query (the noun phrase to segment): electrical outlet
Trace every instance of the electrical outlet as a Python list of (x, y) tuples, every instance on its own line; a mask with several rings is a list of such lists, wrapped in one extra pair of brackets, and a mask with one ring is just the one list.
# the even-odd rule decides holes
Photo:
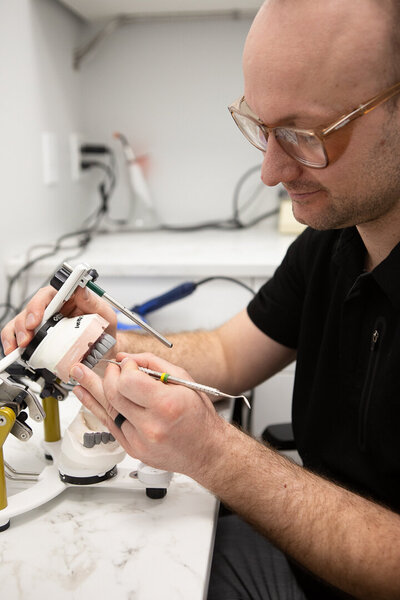
[(70, 161), (71, 177), (72, 181), (76, 182), (80, 180), (82, 175), (81, 162), (82, 158), (80, 149), (83, 142), (83, 136), (78, 133), (70, 133), (69, 137), (70, 157)]
[(58, 183), (59, 176), (58, 169), (58, 151), (56, 134), (53, 132), (42, 132), (42, 151), (43, 173), (43, 183), (47, 186), (51, 186)]

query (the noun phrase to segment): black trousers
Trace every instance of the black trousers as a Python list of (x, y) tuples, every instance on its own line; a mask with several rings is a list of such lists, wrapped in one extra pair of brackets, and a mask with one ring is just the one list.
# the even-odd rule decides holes
[(208, 600), (307, 600), (300, 587), (284, 554), (274, 547), (271, 543), (238, 517), (234, 515), (228, 515), (219, 518), (217, 529), (208, 593)]

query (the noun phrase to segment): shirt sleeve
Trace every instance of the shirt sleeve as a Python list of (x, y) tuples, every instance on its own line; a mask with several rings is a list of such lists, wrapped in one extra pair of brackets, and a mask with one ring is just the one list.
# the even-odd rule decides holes
[(271, 279), (264, 284), (249, 304), (247, 310), (249, 317), (258, 328), (274, 340), (288, 347), (296, 349), (298, 342), (305, 292), (304, 264), (305, 264), (310, 233), (307, 229), (291, 244), (282, 262)]

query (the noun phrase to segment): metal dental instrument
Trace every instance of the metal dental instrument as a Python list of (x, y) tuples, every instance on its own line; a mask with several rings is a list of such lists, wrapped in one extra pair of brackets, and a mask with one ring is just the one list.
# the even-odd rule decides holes
[(149, 333), (155, 337), (160, 341), (166, 346), (170, 348), (172, 347), (172, 343), (168, 341), (165, 337), (140, 318), (137, 314), (135, 314), (121, 304), (109, 295), (96, 284), (88, 280), (87, 287), (99, 296), (101, 297), (127, 317)]
[[(169, 374), (159, 372), (139, 366), (137, 369), (155, 378), (160, 380), (164, 383), (173, 383), (198, 391), (217, 397), (232, 399), (241, 399), (245, 402), (249, 409), (252, 409), (248, 400), (245, 395), (232, 395), (222, 392), (215, 388), (194, 382), (182, 379)], [(122, 363), (114, 360), (101, 358), (98, 362), (106, 362), (115, 364), (121, 366)]]
[(55, 274), (50, 282), (52, 286), (59, 290), (69, 285), (68, 291), (63, 298), (63, 301), (67, 300), (72, 294), (78, 286), (87, 287), (98, 296), (102, 298), (119, 311), (150, 334), (156, 338), (166, 346), (171, 348), (172, 344), (161, 334), (143, 320), (136, 314), (132, 312), (108, 294), (98, 284), (94, 282), (98, 275), (96, 271), (84, 263), (72, 268), (68, 263), (64, 262), (61, 267)]
[[(105, 300), (138, 325), (152, 335), (169, 348), (172, 348), (173, 344), (169, 341), (161, 334), (143, 320), (136, 314), (135, 314), (118, 302), (106, 293), (105, 292), (102, 296)], [(88, 287), (93, 290), (92, 285), (89, 285), (92, 282), (89, 282)], [(98, 287), (95, 283), (94, 286)]]

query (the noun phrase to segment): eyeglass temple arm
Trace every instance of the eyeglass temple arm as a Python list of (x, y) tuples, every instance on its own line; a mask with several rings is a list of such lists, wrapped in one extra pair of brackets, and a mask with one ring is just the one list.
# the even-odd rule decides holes
[(323, 130), (323, 135), (327, 135), (333, 131), (339, 129), (351, 121), (371, 111), (387, 101), (400, 92), (400, 83), (399, 83), (383, 93), (379, 94), (366, 103), (361, 105), (350, 113), (344, 116), (338, 121)]

